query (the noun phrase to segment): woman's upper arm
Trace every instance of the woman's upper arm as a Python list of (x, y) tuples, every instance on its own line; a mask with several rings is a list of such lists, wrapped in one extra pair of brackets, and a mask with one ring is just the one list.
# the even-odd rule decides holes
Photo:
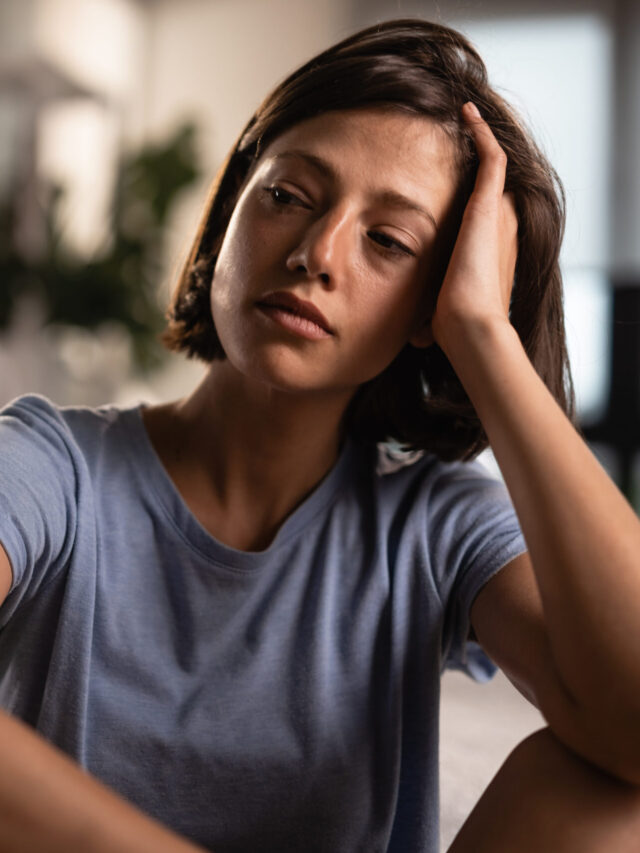
[[(471, 611), (471, 622), (479, 643), (496, 664), (500, 666), (518, 689), (539, 708), (554, 734), (567, 746), (586, 759), (615, 776), (637, 784), (637, 771), (629, 771), (629, 754), (633, 755), (631, 735), (624, 732), (620, 735), (618, 718), (608, 719), (597, 710), (578, 701), (559, 674), (548, 638), (540, 595), (529, 558), (526, 554), (516, 558), (489, 581), (477, 596)], [(611, 695), (611, 683), (604, 682), (601, 689)]]
[(559, 713), (567, 712), (569, 698), (556, 670), (548, 641), (541, 598), (528, 552), (515, 558), (487, 582), (475, 599), (471, 612), (471, 623), (478, 641), (487, 654), (505, 673), (521, 693), (541, 710), (550, 722), (548, 712), (552, 708)]
[(56, 571), (65, 564), (76, 534), (78, 484), (74, 437), (60, 411), (44, 398), (28, 396), (16, 400), (0, 412), (0, 604), (0, 627), (4, 626), (20, 606)]

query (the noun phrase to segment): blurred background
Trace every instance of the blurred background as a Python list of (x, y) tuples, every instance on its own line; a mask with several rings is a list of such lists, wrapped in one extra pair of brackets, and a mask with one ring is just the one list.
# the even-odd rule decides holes
[[(582, 428), (603, 462), (637, 507), (640, 503), (640, 401), (638, 324), (640, 319), (640, 7), (636, 0), (555, 0), (458, 2), (409, 0), (0, 0), (0, 405), (23, 392), (37, 391), (62, 404), (128, 403), (166, 399), (190, 390), (200, 376), (200, 366), (163, 353), (156, 339), (172, 284), (188, 249), (210, 181), (245, 122), (267, 91), (302, 60), (363, 26), (393, 17), (418, 16), (458, 27), (477, 45), (495, 85), (517, 106), (558, 171), (567, 191), (568, 219), (563, 255), (569, 340)], [(443, 714), (443, 844), (508, 749), (522, 733), (542, 723), (540, 717), (500, 680), (481, 691), (454, 675), (445, 678)]]
[(0, 404), (25, 391), (43, 392), (60, 404), (164, 399), (192, 387), (201, 372), (199, 366), (165, 355), (156, 341), (167, 299), (194, 232), (209, 183), (240, 130), (268, 89), (308, 56), (361, 27), (391, 17), (420, 15), (459, 27), (477, 45), (498, 88), (516, 104), (562, 178), (568, 197), (568, 221), (563, 253), (569, 340), (582, 426), (602, 460), (637, 507), (640, 503), (637, 443), (640, 409), (638, 326), (640, 269), (640, 5), (633, 0), (432, 2), (422, 0), (0, 0)]

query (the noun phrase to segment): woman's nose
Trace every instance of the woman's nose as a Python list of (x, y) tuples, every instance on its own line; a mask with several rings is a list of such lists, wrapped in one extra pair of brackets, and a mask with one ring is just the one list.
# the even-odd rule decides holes
[(286, 265), (290, 272), (304, 272), (308, 277), (320, 279), (325, 287), (336, 285), (340, 268), (348, 251), (346, 247), (348, 227), (346, 214), (328, 213), (311, 223), (287, 258)]

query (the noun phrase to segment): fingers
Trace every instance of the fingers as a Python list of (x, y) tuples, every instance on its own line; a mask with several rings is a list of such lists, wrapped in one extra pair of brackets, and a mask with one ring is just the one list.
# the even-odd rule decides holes
[(477, 107), (471, 102), (466, 102), (462, 109), (462, 115), (467, 125), (471, 130), (479, 159), (479, 166), (474, 190), (474, 194), (478, 202), (494, 203), (503, 197), (507, 162), (507, 156), (497, 141), (491, 129), (481, 116)]

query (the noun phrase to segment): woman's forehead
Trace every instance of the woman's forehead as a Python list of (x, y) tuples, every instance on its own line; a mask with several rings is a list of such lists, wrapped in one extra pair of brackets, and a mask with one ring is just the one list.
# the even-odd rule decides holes
[(313, 148), (321, 146), (335, 149), (356, 147), (387, 156), (395, 152), (394, 160), (400, 160), (404, 155), (423, 154), (446, 161), (452, 159), (453, 145), (450, 137), (441, 125), (429, 117), (387, 107), (369, 107), (360, 109), (331, 111), (305, 119), (285, 130), (269, 143), (262, 156), (267, 157), (285, 150), (289, 146), (302, 143)]
[(260, 158), (261, 170), (284, 164), (286, 168), (303, 169), (316, 173), (333, 182), (345, 184), (354, 181), (370, 185), (390, 186), (403, 191), (411, 189), (413, 193), (442, 194), (449, 196), (458, 180), (453, 143), (443, 127), (427, 117), (389, 109), (375, 108), (330, 112), (307, 119), (286, 130), (270, 143)]

